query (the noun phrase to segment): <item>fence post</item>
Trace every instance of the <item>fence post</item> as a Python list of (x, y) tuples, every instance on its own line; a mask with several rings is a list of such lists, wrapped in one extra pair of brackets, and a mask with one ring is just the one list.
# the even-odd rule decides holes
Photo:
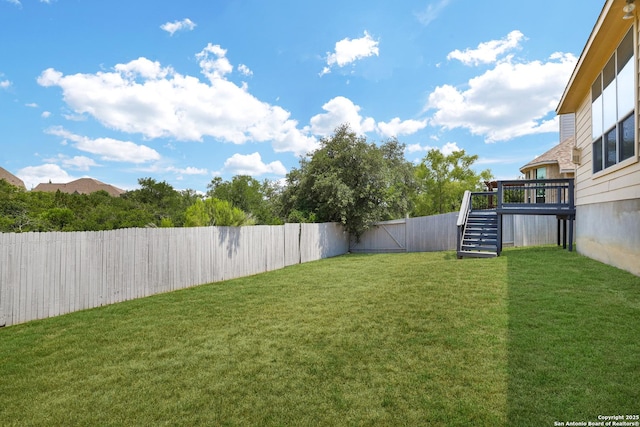
[(503, 185), (502, 181), (498, 181), (497, 196), (498, 201), (497, 202), (496, 211), (498, 223), (497, 234), (497, 240), (496, 244), (497, 248), (497, 254), (498, 256), (502, 253), (503, 240), (502, 236), (503, 232), (503, 224), (502, 211), (504, 203), (503, 196)]

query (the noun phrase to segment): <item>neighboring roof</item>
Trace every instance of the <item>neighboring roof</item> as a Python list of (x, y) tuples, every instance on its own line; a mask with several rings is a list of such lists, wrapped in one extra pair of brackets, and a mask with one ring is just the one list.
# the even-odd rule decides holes
[(572, 150), (575, 145), (575, 136), (570, 136), (550, 150), (537, 157), (533, 160), (520, 168), (520, 171), (523, 173), (527, 170), (545, 165), (558, 164), (560, 173), (575, 173), (575, 167), (572, 161)]
[(575, 113), (578, 109), (585, 96), (589, 93), (592, 84), (606, 64), (614, 50), (637, 19), (627, 20), (621, 19), (624, 14), (622, 9), (626, 4), (626, 0), (607, 0), (585, 45), (575, 68), (565, 89), (556, 111), (558, 114)]
[(0, 179), (4, 179), (11, 184), (17, 187), (24, 189), (26, 189), (24, 182), (19, 178), (12, 174), (6, 170), (4, 168), (0, 167)]
[(103, 183), (97, 180), (90, 178), (83, 178), (67, 183), (39, 183), (32, 191), (54, 192), (58, 191), (71, 194), (75, 193), (84, 194), (90, 194), (98, 191), (103, 190), (115, 197), (119, 196), (125, 192), (125, 190), (120, 189), (111, 185)]

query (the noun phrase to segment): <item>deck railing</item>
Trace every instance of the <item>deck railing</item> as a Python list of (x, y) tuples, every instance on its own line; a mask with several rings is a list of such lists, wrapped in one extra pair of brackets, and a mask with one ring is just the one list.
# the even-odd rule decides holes
[(498, 181), (495, 207), (498, 213), (535, 214), (570, 215), (575, 214), (574, 191), (574, 179), (546, 179), (544, 180), (520, 180)]
[(458, 217), (457, 224), (456, 250), (458, 254), (460, 254), (463, 235), (469, 213), (472, 207), (472, 192), (466, 190), (464, 193)]

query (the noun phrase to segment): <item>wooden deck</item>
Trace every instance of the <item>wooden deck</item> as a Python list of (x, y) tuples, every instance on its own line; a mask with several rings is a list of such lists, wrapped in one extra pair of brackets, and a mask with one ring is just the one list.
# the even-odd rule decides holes
[[(547, 179), (545, 180), (517, 180), (497, 181), (496, 191), (478, 192), (465, 192), (458, 219), (458, 257), (471, 256), (487, 256), (487, 253), (500, 255), (502, 248), (502, 215), (555, 215), (558, 220), (558, 246), (562, 243), (564, 248), (568, 247), (572, 252), (575, 215), (575, 191), (573, 179)], [(469, 219), (479, 212), (494, 213), (497, 217), (497, 224), (494, 229), (483, 231), (497, 234), (495, 249), (482, 245), (474, 248), (468, 243), (471, 241), (468, 223)]]

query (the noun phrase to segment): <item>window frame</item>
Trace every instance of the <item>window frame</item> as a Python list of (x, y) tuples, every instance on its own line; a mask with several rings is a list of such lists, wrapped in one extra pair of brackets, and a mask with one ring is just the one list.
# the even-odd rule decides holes
[[(620, 96), (620, 89), (626, 82), (619, 79), (630, 65), (633, 78), (633, 88), (637, 87), (637, 47), (635, 39), (635, 26), (632, 26), (624, 36), (594, 81), (591, 86), (591, 115), (592, 137), (591, 143), (592, 153), (592, 174), (598, 174), (602, 172), (609, 171), (615, 166), (631, 158), (637, 158), (638, 154), (637, 137), (637, 125), (636, 121), (637, 109), (636, 91), (632, 91), (631, 110), (620, 111), (620, 104), (627, 105)], [(624, 140), (625, 130), (630, 118), (632, 123), (633, 135), (632, 153), (628, 153), (629, 143)], [(611, 118), (615, 117), (613, 124)], [(632, 47), (629, 55), (629, 47)], [(611, 95), (615, 96), (612, 101)], [(611, 111), (612, 107), (616, 111)]]

